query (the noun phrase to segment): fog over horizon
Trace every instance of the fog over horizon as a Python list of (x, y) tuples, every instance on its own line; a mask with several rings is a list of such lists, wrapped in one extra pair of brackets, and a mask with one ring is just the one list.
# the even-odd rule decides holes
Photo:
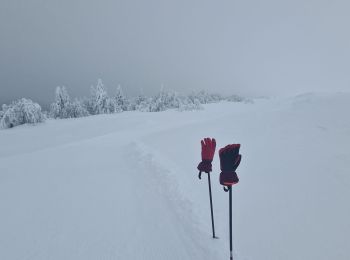
[(350, 91), (350, 51), (349, 16), (350, 2), (343, 0), (328, 1), (324, 0), (268, 0), (264, 1), (252, 0), (219, 1), (151, 0), (147, 1), (125, 0), (111, 0), (91, 1), (75, 0), (47, 1), (1, 0), (0, 8), (0, 105), (21, 97), (30, 98), (45, 105), (53, 101), (55, 87), (65, 86), (72, 97), (88, 96), (90, 89), (101, 78), (109, 93), (113, 93), (119, 84), (129, 96), (140, 94), (154, 94), (162, 87), (185, 93), (204, 89), (211, 92), (249, 96), (293, 95), (305, 92), (322, 91)]

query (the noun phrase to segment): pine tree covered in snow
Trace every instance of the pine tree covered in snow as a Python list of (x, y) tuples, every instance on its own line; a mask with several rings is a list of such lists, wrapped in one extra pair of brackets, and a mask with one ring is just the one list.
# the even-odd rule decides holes
[(71, 104), (69, 95), (65, 87), (60, 87), (59, 85), (56, 89), (55, 94), (55, 102), (51, 104), (50, 111), (50, 116), (54, 118), (69, 118), (70, 114)]
[(130, 101), (129, 108), (131, 110), (136, 110), (145, 112), (145, 111), (149, 112), (149, 98), (143, 95), (142, 95), (137, 96), (137, 97)]
[(113, 105), (111, 105), (111, 101), (108, 96), (104, 86), (101, 79), (99, 79), (97, 85), (91, 87), (91, 99), (89, 107), (90, 111), (88, 111), (92, 114), (106, 114), (108, 113), (115, 112), (110, 110)]
[(169, 109), (174, 108), (178, 108), (180, 100), (179, 102), (180, 97), (179, 96), (176, 92), (172, 91), (164, 91), (163, 89), (163, 101), (166, 107), (167, 108)]
[(225, 100), (231, 102), (240, 102), (249, 103), (253, 103), (253, 100), (252, 100), (248, 98), (243, 97), (236, 95), (233, 95), (226, 97)]
[(158, 112), (166, 110), (165, 95), (165, 91), (164, 93), (163, 87), (158, 94), (154, 97), (153, 98), (150, 105), (150, 112)]
[[(0, 111), (0, 122), (4, 114), (4, 109), (3, 109), (1, 110)], [(7, 105), (3, 105), (4, 107)]]
[(107, 100), (107, 113), (117, 113), (122, 112), (122, 108), (121, 107), (117, 105), (116, 100), (113, 98), (108, 97)]
[(89, 116), (89, 112), (87, 110), (83, 105), (82, 101), (78, 99), (75, 99), (71, 104), (69, 113), (71, 118), (77, 118), (82, 117)]
[(226, 98), (226, 100), (230, 102), (241, 102), (245, 100), (241, 97), (237, 95), (232, 95)]
[(54, 118), (61, 118), (59, 119), (68, 118), (75, 118), (82, 117), (90, 115), (89, 114), (86, 108), (85, 108), (80, 100), (76, 99), (72, 102), (68, 93), (65, 87), (58, 87), (56, 88), (55, 97), (55, 101), (50, 107), (50, 116)]
[(162, 87), (159, 93), (154, 97), (151, 100), (150, 108), (150, 112), (158, 112), (173, 108), (178, 108), (179, 104), (177, 95), (175, 92), (165, 91), (163, 87)]
[(198, 92), (192, 92), (189, 96), (189, 98), (194, 102), (197, 98), (201, 104), (205, 104), (218, 102), (222, 100), (223, 100), (222, 96), (218, 94), (211, 94), (204, 90), (202, 90)]
[(181, 111), (199, 110), (203, 109), (203, 108), (198, 98), (191, 97), (189, 97), (184, 96), (179, 98), (179, 105), (178, 110)]
[(120, 109), (118, 110), (124, 111), (128, 110), (129, 103), (128, 100), (124, 94), (122, 89), (120, 85), (118, 85), (115, 96), (114, 95), (114, 99), (116, 106)]
[[(160, 91), (156, 96), (149, 98), (143, 96), (139, 96), (131, 102), (135, 103), (133, 105), (133, 109), (145, 112), (157, 112), (164, 111), (168, 109), (177, 109), (181, 111), (192, 110), (197, 110), (202, 109), (201, 103), (199, 98), (193, 94), (186, 96), (182, 96), (173, 91), (166, 91), (162, 87)], [(205, 100), (210, 100), (207, 96)]]
[(0, 128), (11, 128), (19, 125), (28, 123), (33, 124), (37, 123), (44, 122), (46, 118), (42, 112), (39, 104), (35, 103), (29, 99), (22, 98), (14, 102), (8, 106), (6, 105), (3, 106), (2, 117), (0, 123)]

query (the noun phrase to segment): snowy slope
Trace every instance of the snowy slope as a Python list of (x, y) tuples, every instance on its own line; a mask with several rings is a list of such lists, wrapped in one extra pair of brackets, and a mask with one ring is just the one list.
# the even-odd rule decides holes
[(81, 119), (55, 120), (34, 127), (24, 126), (0, 132), (0, 259), (228, 259), (228, 194), (224, 192), (218, 182), (219, 167), (217, 154), (213, 165), (212, 184), (217, 234), (221, 239), (211, 240), (209, 203), (206, 177), (198, 181), (196, 167), (200, 158), (200, 139), (207, 136), (217, 138), (218, 147), (237, 142), (241, 143), (243, 159), (238, 171), (241, 181), (233, 190), (234, 210), (233, 214), (234, 244), (237, 259), (350, 259), (350, 207), (348, 201), (350, 190), (349, 166), (350, 122), (347, 115), (350, 108), (350, 93), (336, 93), (332, 94), (307, 94), (291, 98), (256, 100), (254, 104), (224, 103), (207, 105), (203, 111), (187, 112), (168, 111), (159, 113), (128, 112), (119, 114), (95, 116)]

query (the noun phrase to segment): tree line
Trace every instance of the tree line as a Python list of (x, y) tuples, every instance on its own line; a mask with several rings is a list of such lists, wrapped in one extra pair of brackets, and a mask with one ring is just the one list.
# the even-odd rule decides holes
[(55, 91), (55, 100), (50, 106), (49, 111), (43, 111), (40, 105), (29, 99), (24, 98), (14, 101), (10, 105), (3, 104), (0, 113), (0, 128), (11, 128), (23, 124), (34, 124), (43, 122), (48, 118), (58, 119), (86, 117), (92, 115), (119, 113), (125, 111), (160, 112), (169, 109), (176, 109), (180, 111), (197, 110), (202, 109), (202, 104), (218, 102), (224, 100), (238, 102), (245, 100), (237, 95), (233, 95), (225, 98), (218, 94), (211, 94), (203, 90), (198, 92), (194, 92), (188, 95), (181, 95), (176, 92), (163, 89), (162, 87), (156, 95), (149, 97), (144, 95), (128, 98), (124, 93), (120, 85), (118, 86), (114, 94), (109, 95), (101, 79), (99, 79), (96, 85), (91, 87), (90, 93), (89, 97), (71, 99), (67, 89), (63, 86), (58, 86)]

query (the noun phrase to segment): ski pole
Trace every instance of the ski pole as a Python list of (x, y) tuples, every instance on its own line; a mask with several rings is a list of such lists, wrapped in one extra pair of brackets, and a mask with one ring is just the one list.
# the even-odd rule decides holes
[[(208, 181), (209, 195), (210, 203), (211, 215), (212, 231), (212, 237), (214, 238), (218, 238), (215, 235), (215, 228), (214, 221), (213, 206), (212, 197), (211, 184), (210, 173), (208, 173)], [(199, 178), (200, 180), (201, 178), (201, 171), (198, 176)]]
[(210, 202), (211, 214), (212, 230), (213, 238), (216, 238), (215, 233), (214, 219), (213, 210), (212, 196), (211, 187), (210, 173), (208, 173), (208, 180), (209, 192)]
[(229, 192), (229, 230), (230, 248), (230, 260), (233, 260), (233, 254), (232, 237), (232, 186), (230, 185), (225, 187), (224, 186), (224, 191), (227, 192)]
[(232, 250), (233, 252), (232, 239), (232, 186), (229, 186), (229, 221), (230, 237), (230, 260), (233, 260), (233, 254)]

